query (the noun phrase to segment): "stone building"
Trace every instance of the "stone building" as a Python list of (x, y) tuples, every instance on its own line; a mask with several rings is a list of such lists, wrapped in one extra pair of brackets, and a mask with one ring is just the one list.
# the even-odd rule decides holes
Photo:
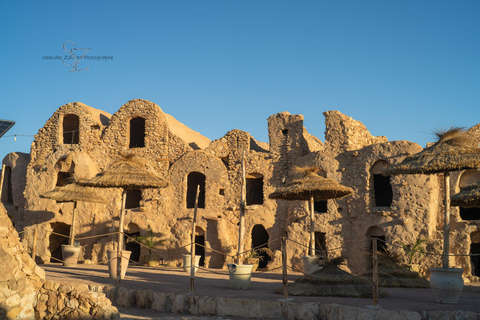
[[(427, 239), (426, 249), (430, 254), (421, 258), (423, 270), (439, 265), (442, 248), (443, 208), (441, 175), (402, 175), (389, 178), (381, 174), (388, 166), (401, 162), (407, 156), (423, 150), (418, 144), (406, 141), (388, 141), (386, 137), (373, 137), (363, 124), (337, 111), (325, 112), (325, 143), (308, 133), (303, 125), (303, 116), (284, 112), (268, 117), (269, 143), (256, 141), (249, 133), (234, 129), (213, 142), (182, 124), (149, 101), (138, 99), (128, 102), (112, 115), (77, 102), (61, 106), (38, 132), (32, 145), (30, 154), (11, 153), (2, 160), (5, 167), (2, 201), (17, 231), (25, 231), (23, 241), (32, 248), (34, 229), (38, 231), (37, 263), (61, 260), (60, 245), (67, 242), (73, 205), (40, 198), (40, 194), (50, 190), (74, 174), (78, 178), (90, 178), (104, 170), (125, 151), (137, 154), (150, 163), (158, 173), (170, 182), (169, 187), (161, 189), (129, 190), (127, 194), (125, 224), (125, 235), (146, 235), (149, 226), (158, 238), (166, 240), (155, 248), (169, 265), (180, 265), (182, 254), (188, 253), (196, 187), (200, 186), (198, 217), (195, 238), (202, 265), (211, 268), (224, 268), (237, 250), (242, 157), (245, 156), (247, 198), (246, 202), (245, 249), (267, 245), (275, 254), (270, 260), (265, 258), (263, 267), (272, 268), (280, 265), (281, 236), (294, 240), (288, 243), (288, 262), (296, 269), (301, 269), (301, 257), (307, 253), (309, 234), (308, 205), (301, 201), (271, 200), (268, 196), (276, 187), (300, 177), (293, 168), (297, 166), (315, 166), (321, 168), (322, 174), (354, 189), (355, 194), (346, 198), (315, 203), (316, 218), (315, 239), (318, 248), (328, 250), (328, 257), (344, 256), (352, 272), (361, 273), (369, 268), (370, 237), (380, 239), (380, 249), (402, 254), (402, 244), (414, 243), (418, 237)], [(121, 189), (97, 189), (111, 201), (106, 204), (78, 203), (76, 234), (83, 248), (81, 261), (97, 263), (104, 262), (106, 249), (112, 249), (115, 242), (121, 199)], [(451, 265), (465, 268), (464, 278), (477, 281), (480, 274), (480, 260), (468, 257), (469, 253), (480, 253), (480, 209), (451, 208), (451, 254)], [(452, 194), (458, 192), (460, 187), (476, 182), (475, 170), (452, 173)], [(148, 250), (129, 241), (126, 248), (132, 250), (132, 259), (141, 262)], [(468, 130), (480, 142), (480, 124)]]

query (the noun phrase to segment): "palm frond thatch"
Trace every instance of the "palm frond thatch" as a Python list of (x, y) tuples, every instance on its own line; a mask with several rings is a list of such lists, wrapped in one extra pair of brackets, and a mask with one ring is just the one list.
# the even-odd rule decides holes
[[(339, 268), (338, 265), (345, 260), (342, 258), (335, 261), (335, 259), (326, 262), (323, 268), (303, 277), (288, 285), (287, 290), (289, 295), (298, 296), (326, 296), (349, 297), (367, 298), (372, 297), (373, 289), (372, 282), (363, 277), (355, 276)], [(388, 297), (388, 292), (379, 289), (379, 297)], [(274, 291), (279, 294), (283, 293), (283, 288), (281, 287)]]
[(53, 190), (39, 195), (43, 198), (54, 200), (58, 202), (75, 202), (79, 201), (101, 203), (106, 203), (109, 201), (99, 194), (94, 188), (82, 186), (78, 184), (74, 181), (73, 181), (65, 185), (55, 187)]
[(287, 185), (279, 187), (276, 191), (269, 195), (269, 198), (274, 199), (299, 200), (309, 200), (312, 196), (317, 201), (344, 197), (353, 193), (353, 189), (342, 185), (333, 179), (321, 177), (317, 173), (318, 168), (310, 168), (298, 168), (295, 170), (304, 172), (304, 177), (293, 181)]
[(394, 165), (385, 171), (385, 175), (410, 174), (424, 174), (437, 173), (449, 171), (480, 168), (480, 149), (471, 136), (467, 135), (462, 128), (453, 127), (448, 130), (439, 130), (436, 134), (439, 139), (437, 142), (418, 153), (407, 157), (398, 165)]
[(451, 197), (451, 206), (459, 206), (468, 208), (469, 207), (480, 207), (480, 183), (475, 184), (461, 188), (460, 192), (456, 194)]
[[(394, 287), (417, 288), (430, 288), (429, 281), (422, 277), (416, 272), (410, 270), (405, 266), (400, 264), (397, 256), (388, 253), (386, 254), (379, 254), (378, 259), (379, 286), (384, 287)], [(364, 274), (365, 279), (372, 279), (373, 272), (370, 271)]]
[(81, 180), (80, 183), (84, 185), (105, 188), (115, 187), (122, 188), (163, 188), (168, 186), (168, 182), (159, 176), (157, 172), (149, 165), (139, 157), (133, 154), (123, 154), (120, 160), (113, 163), (106, 171), (99, 174), (95, 177), (89, 180)]

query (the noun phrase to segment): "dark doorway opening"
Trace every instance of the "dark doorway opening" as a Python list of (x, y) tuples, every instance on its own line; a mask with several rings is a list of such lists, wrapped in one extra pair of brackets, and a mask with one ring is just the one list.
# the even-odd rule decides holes
[(262, 205), (263, 203), (263, 176), (259, 174), (251, 174), (250, 177), (246, 177), (246, 205)]
[(79, 117), (76, 115), (72, 114), (68, 114), (63, 116), (63, 144), (78, 144), (79, 142)]
[[(255, 225), (252, 230), (252, 249), (268, 248), (269, 235), (268, 234), (266, 230), (263, 226), (264, 225)], [(268, 263), (271, 259), (270, 255), (267, 252), (263, 251), (259, 251), (258, 253), (260, 257), (259, 265), (258, 268), (266, 268), (266, 267)]]
[(470, 247), (470, 254), (473, 255), (478, 255), (476, 256), (471, 256), (471, 263), (473, 267), (472, 270), (472, 275), (479, 277), (480, 277), (480, 243), (472, 243)]
[(381, 174), (373, 174), (374, 181), (375, 201), (375, 206), (380, 207), (387, 207), (391, 206), (393, 195), (392, 189), (390, 183), (390, 177), (387, 177)]
[(370, 242), (370, 252), (373, 253), (373, 239), (377, 239), (377, 252), (381, 253), (385, 253), (387, 252), (385, 238), (386, 240), (385, 236), (371, 236), (369, 240)]
[(205, 208), (205, 175), (201, 173), (197, 172), (190, 172), (187, 177), (187, 189), (186, 200), (187, 208), (195, 208), (195, 201), (197, 189), (197, 186), (200, 186), (200, 190), (198, 200), (198, 208)]
[(460, 207), (460, 215), (462, 220), (480, 220), (480, 208), (478, 207), (470, 207), (468, 208)]
[(139, 189), (127, 189), (126, 194), (125, 209), (130, 209), (139, 208), (140, 206), (140, 202), (142, 199), (142, 191)]
[(130, 120), (130, 139), (129, 148), (138, 148), (145, 147), (145, 119), (141, 117), (137, 117)]
[(199, 265), (200, 266), (205, 266), (205, 235), (195, 235), (195, 254), (196, 256), (200, 256)]
[(56, 263), (60, 263), (63, 258), (61, 245), (63, 244), (68, 245), (69, 241), (70, 229), (70, 225), (63, 223), (57, 222), (59, 223), (52, 223), (51, 226), (53, 230), (49, 237), (49, 249), (51, 254), (51, 258), (52, 262)]
[(125, 233), (124, 240), (125, 246), (125, 250), (130, 251), (131, 251), (131, 253), (130, 260), (134, 261), (138, 263), (139, 263), (140, 259), (140, 254), (141, 248), (140, 244), (134, 241), (130, 241), (127, 239), (131, 238), (135, 238), (139, 236), (140, 236), (140, 232), (135, 232), (131, 233)]
[(325, 201), (314, 201), (314, 212), (319, 213), (326, 213), (328, 212), (328, 208), (327, 204), (328, 204), (327, 200), (323, 200)]
[(11, 175), (12, 170), (10, 166), (5, 166), (4, 177), (3, 193), (1, 198), (2, 202), (9, 204), (13, 204), (12, 182)]
[(326, 257), (326, 251), (325, 253), (326, 247), (326, 234), (322, 232), (316, 232), (314, 233), (315, 239), (315, 255)]

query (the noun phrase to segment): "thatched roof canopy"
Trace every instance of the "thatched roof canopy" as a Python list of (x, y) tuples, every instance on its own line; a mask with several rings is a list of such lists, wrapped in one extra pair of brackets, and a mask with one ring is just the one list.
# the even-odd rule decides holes
[(451, 206), (472, 207), (480, 207), (480, 183), (476, 184), (472, 185), (461, 188), (460, 192), (456, 194), (451, 197)]
[(115, 162), (105, 171), (99, 174), (95, 177), (89, 180), (83, 180), (79, 182), (84, 185), (105, 188), (109, 188), (111, 187), (141, 189), (146, 188), (163, 188), (168, 186), (168, 182), (159, 176), (157, 172), (141, 158), (133, 154), (123, 154), (120, 160)]
[(308, 200), (313, 196), (314, 199), (318, 201), (336, 198), (341, 198), (351, 194), (354, 192), (352, 188), (344, 186), (332, 179), (322, 177), (317, 174), (318, 168), (298, 168), (297, 170), (303, 171), (305, 176), (300, 179), (297, 179), (286, 185), (278, 188), (276, 191), (269, 195), (269, 198), (274, 199), (299, 200)]
[[(339, 268), (339, 265), (344, 263), (345, 259), (339, 257), (326, 262), (322, 269), (298, 279), (295, 282), (288, 285), (287, 290), (289, 295), (298, 296), (326, 296), (349, 297), (357, 297), (361, 298), (372, 297), (373, 288), (370, 280), (366, 279), (365, 277), (355, 276)], [(380, 297), (385, 297), (389, 295), (385, 290), (379, 290)], [(281, 293), (281, 288), (278, 288), (275, 293)]]
[(391, 167), (385, 171), (385, 175), (410, 174), (428, 174), (459, 170), (480, 168), (480, 149), (477, 143), (460, 128), (452, 128), (446, 131), (439, 131), (435, 133), (438, 137), (438, 141), (420, 152), (411, 156), (406, 157), (402, 163)]
[(57, 186), (53, 190), (40, 195), (41, 198), (51, 199), (60, 202), (74, 202), (79, 201), (101, 203), (105, 203), (109, 201), (99, 194), (94, 188), (82, 186), (77, 184), (76, 182), (72, 182), (63, 186)]

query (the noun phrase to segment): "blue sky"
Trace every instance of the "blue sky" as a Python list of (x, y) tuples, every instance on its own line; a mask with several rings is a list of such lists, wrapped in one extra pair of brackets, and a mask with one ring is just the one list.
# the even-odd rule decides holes
[[(337, 110), (364, 123), (373, 135), (386, 135), (389, 140), (409, 140), (423, 145), (434, 139), (430, 130), (454, 125), (470, 127), (480, 122), (480, 2), (472, 0), (452, 1), (384, 1), (277, 1), (260, 0), (176, 1), (151, 0), (147, 1), (0, 1), (0, 73), (1, 119), (13, 120), (17, 123), (0, 141), (0, 160), (11, 151), (28, 152), (34, 135), (60, 105), (78, 101), (113, 114), (129, 100), (140, 98), (152, 101), (184, 124), (213, 140), (219, 138), (233, 128), (249, 132), (258, 140), (268, 142), (267, 117), (283, 111), (305, 115), (305, 126), (310, 133), (324, 140), (324, 111)], [(89, 48), (87, 56), (112, 56), (111, 60), (81, 61), (76, 69), (89, 68), (85, 71), (68, 72), (73, 69), (58, 60), (44, 60), (44, 56), (66, 55), (61, 45), (66, 41), (75, 42), (75, 48)], [(17, 134), (17, 142), (10, 136)]]

